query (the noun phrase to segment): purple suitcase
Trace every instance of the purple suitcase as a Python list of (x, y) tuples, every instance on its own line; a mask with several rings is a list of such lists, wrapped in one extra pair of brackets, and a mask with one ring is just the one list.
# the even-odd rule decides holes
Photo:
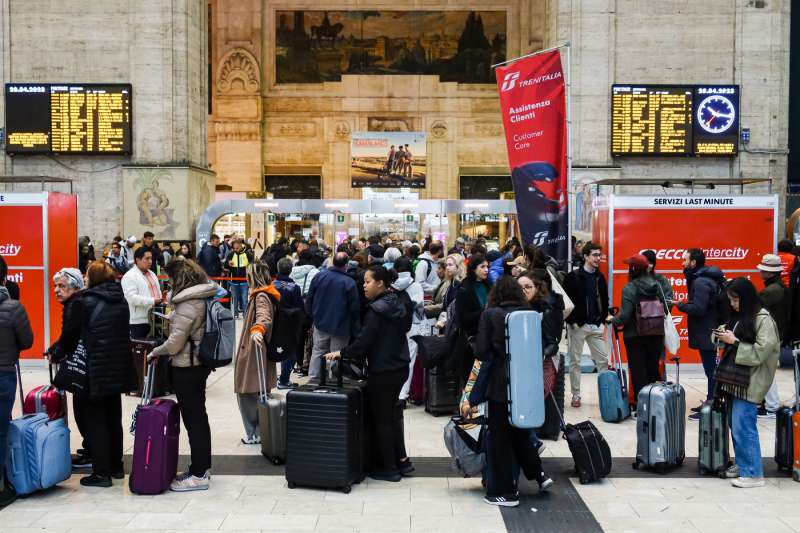
[(129, 487), (132, 493), (147, 495), (159, 494), (168, 489), (177, 472), (180, 420), (179, 411), (176, 402), (168, 399), (159, 399), (151, 401), (155, 364), (149, 364), (141, 402), (134, 416), (135, 437), (132, 467), (129, 479)]

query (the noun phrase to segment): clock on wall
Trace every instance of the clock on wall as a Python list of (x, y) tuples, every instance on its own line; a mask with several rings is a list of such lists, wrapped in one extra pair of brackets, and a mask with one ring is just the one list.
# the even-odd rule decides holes
[(719, 134), (728, 130), (735, 123), (736, 113), (735, 107), (731, 100), (725, 96), (719, 95), (711, 95), (702, 100), (697, 108), (697, 120), (702, 129), (712, 134)]

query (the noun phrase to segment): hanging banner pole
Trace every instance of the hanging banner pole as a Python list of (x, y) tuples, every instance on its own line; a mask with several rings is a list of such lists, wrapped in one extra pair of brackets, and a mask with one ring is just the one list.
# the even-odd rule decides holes
[(571, 160), (569, 86), (565, 81), (561, 48), (567, 48), (566, 71), (570, 75), (570, 42), (559, 46), (525, 55), (496, 65), (496, 73), (501, 109), (522, 240), (525, 244), (534, 244), (568, 268), (571, 259), (569, 201), (571, 182)]

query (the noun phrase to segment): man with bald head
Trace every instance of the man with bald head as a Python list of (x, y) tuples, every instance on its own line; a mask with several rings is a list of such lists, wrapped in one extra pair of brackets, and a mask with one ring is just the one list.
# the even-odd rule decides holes
[(339, 252), (334, 255), (332, 267), (319, 273), (313, 278), (305, 300), (306, 311), (313, 319), (313, 346), (308, 376), (313, 380), (317, 380), (323, 370), (322, 356), (328, 353), (337, 351), (349, 344), (350, 338), (358, 334), (360, 310), (359, 292), (354, 281), (345, 271), (350, 258), (346, 252)]

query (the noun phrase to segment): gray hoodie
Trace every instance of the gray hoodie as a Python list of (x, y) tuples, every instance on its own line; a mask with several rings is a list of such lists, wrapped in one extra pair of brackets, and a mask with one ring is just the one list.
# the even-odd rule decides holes
[(301, 266), (293, 266), (290, 276), (295, 283), (301, 288), (302, 296), (306, 296), (311, 285), (312, 280), (320, 271), (313, 265), (303, 265)]
[(405, 291), (411, 300), (416, 306), (413, 318), (413, 323), (416, 324), (424, 321), (424, 293), (420, 284), (413, 280), (410, 272), (398, 273), (398, 279), (392, 284), (392, 288), (398, 291)]

